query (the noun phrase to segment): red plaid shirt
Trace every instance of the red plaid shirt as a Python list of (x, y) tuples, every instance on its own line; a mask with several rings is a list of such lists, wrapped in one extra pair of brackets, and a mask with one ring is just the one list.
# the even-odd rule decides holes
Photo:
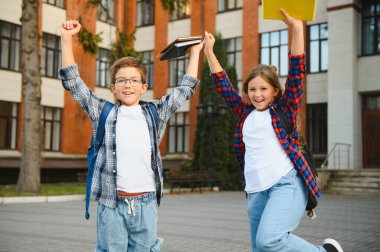
[[(287, 134), (281, 124), (280, 119), (275, 109), (276, 106), (281, 106), (287, 117), (292, 124), (295, 137), (298, 137), (297, 128), (297, 115), (301, 105), (301, 97), (303, 90), (303, 81), (305, 73), (305, 54), (295, 56), (289, 54), (289, 70), (285, 87), (285, 90), (280, 99), (269, 104), (271, 118), (273, 127), (280, 143), (288, 156), (305, 181), (306, 184), (312, 192), (316, 200), (320, 195), (320, 191), (315, 179), (309, 167), (298, 146), (298, 139), (292, 140)], [(242, 131), (245, 120), (255, 107), (246, 103), (233, 87), (225, 71), (210, 75), (218, 92), (229, 108), (231, 108), (238, 120), (234, 135), (234, 152), (240, 168), (243, 181), (243, 186), (245, 186), (244, 170), (245, 162), (244, 158), (245, 154), (245, 145), (243, 141), (243, 136)]]

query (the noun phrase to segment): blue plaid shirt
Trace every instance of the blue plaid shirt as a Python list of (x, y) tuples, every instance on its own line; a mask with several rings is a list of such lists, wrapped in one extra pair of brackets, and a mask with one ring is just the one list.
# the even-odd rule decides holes
[[(195, 89), (199, 83), (199, 80), (188, 75), (184, 75), (181, 85), (175, 88), (167, 95), (152, 102), (156, 107), (158, 118), (158, 126), (156, 129), (152, 114), (146, 102), (140, 102), (144, 114), (146, 118), (150, 136), (152, 163), (151, 167), (155, 175), (155, 180), (157, 203), (159, 204), (162, 196), (163, 180), (163, 167), (160, 152), (158, 147), (165, 132), (166, 123), (184, 101), (189, 99), (194, 95)], [(96, 162), (91, 189), (91, 197), (108, 207), (113, 208), (117, 207), (117, 192), (116, 177), (117, 173), (116, 146), (116, 123), (120, 102), (118, 101), (109, 114), (106, 120), (104, 142), (100, 148)], [(59, 70), (63, 85), (66, 90), (70, 91), (72, 96), (79, 104), (86, 114), (90, 117), (92, 126), (92, 133), (95, 138), (101, 111), (106, 101), (95, 94), (83, 81), (80, 77), (77, 65), (72, 65)]]

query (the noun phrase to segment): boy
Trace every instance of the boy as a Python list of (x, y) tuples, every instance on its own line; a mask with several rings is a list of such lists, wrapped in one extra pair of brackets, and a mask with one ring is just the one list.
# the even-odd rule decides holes
[[(112, 65), (110, 70), (113, 83), (110, 88), (117, 98), (117, 102), (110, 112), (106, 121), (104, 142), (100, 148), (95, 167), (91, 189), (91, 197), (99, 202), (97, 213), (97, 243), (95, 251), (159, 251), (163, 239), (157, 238), (157, 207), (162, 196), (163, 179), (162, 172), (162, 164), (158, 146), (163, 136), (168, 119), (184, 101), (191, 98), (199, 81), (196, 77), (198, 68), (199, 55), (204, 43), (191, 47), (189, 64), (180, 86), (172, 90), (169, 94), (158, 100), (153, 101), (158, 117), (158, 125), (155, 123), (151, 109), (146, 102), (140, 101), (141, 96), (147, 89), (145, 68), (138, 60), (132, 57), (121, 58)], [(65, 89), (69, 90), (74, 98), (90, 118), (95, 136), (100, 114), (106, 101), (96, 96), (85, 84), (79, 75), (78, 67), (75, 63), (72, 47), (72, 37), (78, 33), (81, 27), (77, 20), (68, 20), (62, 24), (61, 33), (62, 55), (62, 68), (59, 72)]]

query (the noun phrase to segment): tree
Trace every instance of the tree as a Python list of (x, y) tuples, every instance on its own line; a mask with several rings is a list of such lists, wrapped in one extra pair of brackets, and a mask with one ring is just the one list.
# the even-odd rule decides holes
[(41, 111), (41, 88), (40, 65), (40, 50), (39, 41), (40, 41), (38, 12), (39, 8), (39, 1), (31, 0), (23, 0), (22, 7), (22, 14), (21, 18), (22, 26), (21, 32), (22, 32), (21, 40), (22, 60), (23, 88), (23, 127), (22, 150), (21, 166), (17, 186), (17, 192), (32, 192), (36, 193), (40, 192), (40, 163), (41, 141), (41, 119), (40, 115)]
[[(220, 183), (221, 188), (225, 190), (232, 190), (241, 189), (241, 184), (238, 165), (233, 154), (233, 134), (236, 122), (235, 118), (229, 108), (223, 110), (219, 109), (219, 113), (214, 113), (213, 116), (205, 116), (198, 113), (196, 135), (194, 146), (194, 158), (192, 164), (192, 169), (196, 171), (206, 171), (211, 167), (215, 171)], [(220, 108), (226, 105), (216, 90), (209, 75), (210, 71), (207, 63), (204, 63), (202, 70), (200, 92), (200, 104), (206, 105), (208, 102), (212, 102), (215, 108)], [(229, 77), (235, 88), (237, 88), (237, 76), (235, 68), (227, 65), (227, 57), (224, 46), (224, 42), (220, 34), (215, 35), (216, 43), (215, 41), (214, 51), (222, 67), (226, 70)], [(220, 111), (226, 111), (223, 113)]]

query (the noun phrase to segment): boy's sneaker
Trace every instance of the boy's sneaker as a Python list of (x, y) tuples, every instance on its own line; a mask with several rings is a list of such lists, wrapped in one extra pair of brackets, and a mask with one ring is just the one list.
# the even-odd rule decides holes
[(323, 248), (328, 252), (344, 252), (342, 248), (339, 243), (335, 240), (330, 238), (328, 238), (323, 241)]

